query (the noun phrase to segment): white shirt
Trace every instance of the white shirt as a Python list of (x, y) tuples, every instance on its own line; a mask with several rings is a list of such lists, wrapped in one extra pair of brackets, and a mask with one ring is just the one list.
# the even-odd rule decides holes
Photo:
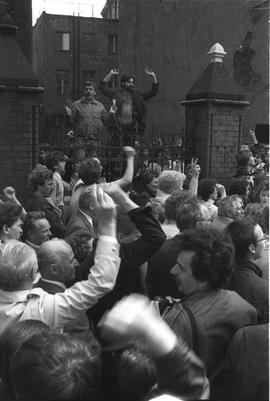
[(86, 311), (98, 302), (98, 300), (113, 289), (119, 269), (120, 262), (119, 253), (119, 245), (114, 237), (100, 236), (95, 255), (95, 263), (91, 270), (87, 280), (78, 282), (71, 287), (65, 290), (63, 293), (49, 294), (39, 288), (34, 288), (30, 290), (12, 291), (8, 291), (0, 290), (0, 333), (9, 325), (19, 320), (34, 319), (42, 321), (52, 328), (63, 329), (64, 326), (80, 316), (82, 311)]

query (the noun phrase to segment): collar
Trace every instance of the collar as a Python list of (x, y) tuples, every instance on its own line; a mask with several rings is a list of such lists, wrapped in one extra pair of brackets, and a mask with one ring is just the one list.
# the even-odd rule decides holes
[(80, 101), (82, 102), (80, 103), (87, 104), (98, 104), (97, 100), (95, 99), (94, 99), (90, 101), (89, 101), (83, 96)]
[(66, 285), (62, 282), (51, 280), (46, 279), (42, 277), (41, 278), (40, 280), (45, 281), (43, 282), (54, 284), (59, 286), (65, 290), (66, 290), (67, 286), (66, 288)]
[(92, 226), (93, 226), (93, 222), (92, 217), (91, 217), (85, 213), (85, 212), (80, 209), (79, 210), (81, 214), (82, 212), (82, 214), (87, 220), (91, 225)]
[(247, 259), (243, 259), (238, 261), (237, 261), (236, 265), (236, 269), (240, 268), (242, 269), (246, 269), (254, 272), (257, 276), (262, 277), (262, 271), (258, 265), (257, 265), (253, 262)]
[(28, 240), (25, 240), (26, 245), (27, 244), (35, 250), (37, 250), (41, 247), (40, 246), (33, 243)]

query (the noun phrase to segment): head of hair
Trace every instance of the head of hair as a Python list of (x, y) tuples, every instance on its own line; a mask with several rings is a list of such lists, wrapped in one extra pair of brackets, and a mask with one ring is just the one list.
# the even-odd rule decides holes
[(12, 201), (8, 201), (3, 203), (1, 201), (0, 206), (0, 230), (2, 229), (5, 224), (7, 227), (11, 227), (22, 215), (22, 205), (18, 205), (14, 202)]
[(86, 80), (84, 83), (84, 88), (87, 86), (93, 87), (96, 92), (96, 86), (94, 81), (92, 80)]
[(180, 204), (176, 210), (176, 224), (179, 230), (182, 231), (190, 229), (196, 228), (197, 224), (197, 223), (200, 219), (201, 212), (200, 207), (201, 209), (201, 203), (198, 199), (197, 197), (191, 197), (190, 199), (186, 199), (182, 204)]
[(250, 150), (243, 150), (239, 152), (236, 157), (237, 165), (237, 167), (246, 166), (248, 165), (250, 158), (251, 154)]
[(31, 247), (24, 243), (16, 240), (10, 240), (2, 244), (0, 252), (0, 287), (2, 290), (9, 291), (17, 290), (27, 282), (33, 281), (36, 275), (37, 271), (37, 259), (35, 251)]
[(130, 80), (131, 79), (133, 79), (135, 83), (135, 77), (133, 75), (123, 74), (120, 79), (120, 84), (122, 87), (122, 84)]
[(99, 160), (96, 158), (89, 158), (82, 161), (80, 166), (78, 176), (79, 174), (79, 178), (83, 181), (85, 185), (91, 185), (95, 183), (98, 183), (98, 181), (101, 175), (101, 166)]
[(234, 204), (237, 200), (242, 199), (236, 194), (228, 196), (221, 198), (218, 202), (218, 216), (222, 216), (232, 218), (234, 218), (235, 213), (234, 212)]
[(15, 393), (18, 398), (38, 400), (47, 399), (92, 400), (96, 400), (100, 382), (101, 367), (100, 356), (100, 349), (94, 337), (91, 342), (86, 343), (70, 335), (55, 332), (49, 332), (41, 338), (35, 336), (24, 342), (14, 355), (11, 366), (11, 377)]
[(38, 150), (40, 151), (44, 151), (49, 152), (50, 150), (50, 145), (47, 143), (39, 143), (38, 146)]
[(0, 376), (4, 384), (11, 388), (10, 367), (13, 356), (15, 353), (24, 342), (35, 335), (39, 335), (43, 336), (43, 334), (47, 333), (50, 329), (46, 324), (40, 321), (39, 320), (28, 320), (20, 321), (14, 324), (8, 326), (3, 332), (0, 337), (0, 353), (1, 357), (0, 370)]
[(78, 229), (70, 234), (69, 236), (65, 238), (65, 240), (71, 247), (73, 251), (75, 257), (78, 262), (81, 263), (88, 256), (90, 249), (89, 241), (91, 241), (92, 237), (88, 230)]
[(204, 228), (206, 229), (194, 230), (188, 230), (184, 232), (179, 237), (179, 248), (183, 251), (190, 251), (194, 252), (191, 262), (191, 268), (194, 278), (200, 281), (207, 281), (210, 288), (216, 289), (221, 288), (226, 285), (233, 272), (233, 266), (234, 248), (230, 237), (210, 228)]
[(209, 199), (211, 195), (215, 190), (216, 184), (217, 184), (217, 180), (213, 178), (203, 178), (205, 179), (201, 179), (198, 184), (198, 196), (204, 201), (210, 200)]
[(41, 166), (39, 167), (34, 169), (29, 175), (28, 179), (30, 187), (33, 191), (36, 191), (37, 190), (39, 186), (43, 186), (48, 179), (52, 179), (54, 173), (45, 166)]
[(232, 239), (235, 249), (235, 259), (238, 260), (243, 258), (247, 255), (250, 245), (256, 243), (256, 237), (255, 232), (256, 222), (252, 219), (246, 217), (240, 220), (231, 222), (225, 229), (226, 233), (230, 235)]
[(263, 178), (254, 189), (254, 201), (259, 203), (260, 201), (260, 195), (262, 192), (266, 192), (269, 191), (269, 182), (268, 178)]
[(82, 191), (82, 192), (79, 197), (79, 208), (82, 210), (86, 210), (88, 211), (90, 209), (92, 200), (92, 195), (90, 191)]
[(27, 237), (29, 232), (31, 232), (35, 231), (35, 225), (36, 221), (47, 218), (45, 216), (45, 212), (41, 211), (31, 211), (33, 212), (28, 212), (25, 218), (23, 225), (23, 235), (22, 239), (25, 240)]
[(264, 208), (269, 206), (265, 206), (258, 203), (250, 203), (246, 206), (245, 211), (245, 216), (252, 219), (256, 224), (260, 225), (264, 233), (268, 232), (268, 229), (269, 223), (266, 219), (266, 215), (264, 211)]
[(59, 162), (67, 160), (66, 159), (66, 157), (64, 153), (60, 151), (54, 151), (47, 157), (47, 161), (46, 164), (48, 168), (49, 169), (53, 171), (54, 171), (57, 166)]
[(121, 354), (119, 361), (118, 374), (118, 379), (120, 394), (120, 399), (128, 401), (135, 401), (142, 400), (151, 388), (157, 381), (157, 374), (155, 365), (153, 359), (148, 353), (146, 348), (141, 344), (136, 342), (127, 347)]
[(192, 196), (188, 193), (182, 190), (178, 190), (176, 191), (175, 191), (169, 196), (165, 202), (165, 215), (166, 219), (173, 221), (176, 221), (176, 217), (177, 211), (180, 205), (184, 202), (189, 199), (192, 199)]
[(247, 190), (250, 185), (250, 183), (247, 177), (238, 177), (234, 178), (233, 178), (229, 187), (229, 195), (233, 195), (236, 194), (240, 196), (246, 195), (247, 194)]
[(186, 178), (184, 174), (177, 171), (171, 170), (165, 170), (160, 173), (158, 180), (158, 186), (159, 190), (166, 194), (171, 194), (175, 191), (177, 190), (181, 190), (183, 186), (183, 183), (185, 179)]

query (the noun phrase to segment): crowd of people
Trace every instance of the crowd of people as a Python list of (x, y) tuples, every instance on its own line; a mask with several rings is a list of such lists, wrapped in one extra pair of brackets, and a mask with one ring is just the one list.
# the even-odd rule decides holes
[(149, 164), (145, 158), (140, 162), (133, 147), (122, 148), (126, 158), (124, 175), (111, 183), (105, 181), (100, 160), (93, 156), (89, 157), (82, 146), (73, 149), (71, 158), (58, 150), (51, 152), (41, 145), (39, 162), (29, 175), (30, 197), (22, 205), (16, 195), (16, 188), (8, 186), (1, 191), (0, 212), (0, 399), (81, 399), (106, 401), (110, 399), (128, 401), (194, 399), (243, 400), (268, 398), (268, 324), (269, 180), (268, 150), (257, 144), (251, 149), (243, 145), (238, 154), (236, 174), (226, 188), (213, 177), (200, 178), (200, 166), (194, 157), (182, 172), (178, 163), (165, 170), (158, 162)]

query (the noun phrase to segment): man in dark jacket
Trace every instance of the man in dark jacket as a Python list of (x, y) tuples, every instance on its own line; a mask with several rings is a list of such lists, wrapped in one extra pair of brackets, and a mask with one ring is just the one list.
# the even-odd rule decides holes
[(153, 77), (153, 82), (151, 90), (147, 92), (140, 92), (134, 88), (135, 82), (135, 78), (130, 75), (122, 75), (120, 82), (121, 89), (117, 90), (108, 89), (107, 82), (115, 75), (119, 74), (119, 69), (112, 69), (103, 79), (100, 83), (99, 90), (106, 96), (112, 99), (113, 107), (116, 111), (115, 118), (115, 122), (116, 128), (121, 136), (122, 137), (123, 145), (133, 145), (135, 135), (136, 136), (141, 137), (145, 129), (146, 111), (144, 100), (148, 100), (157, 95), (159, 86), (155, 72), (151, 69), (145, 68), (145, 73)]
[(256, 260), (262, 257), (265, 244), (265, 237), (261, 227), (253, 221), (248, 218), (244, 218), (240, 220), (230, 223), (227, 227), (227, 231), (230, 235), (233, 241), (235, 248), (235, 270), (231, 280), (230, 279), (229, 288), (234, 291), (235, 291), (257, 309), (259, 323), (267, 323), (269, 320), (269, 294), (268, 281), (262, 278), (262, 271), (256, 264)]

